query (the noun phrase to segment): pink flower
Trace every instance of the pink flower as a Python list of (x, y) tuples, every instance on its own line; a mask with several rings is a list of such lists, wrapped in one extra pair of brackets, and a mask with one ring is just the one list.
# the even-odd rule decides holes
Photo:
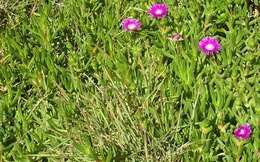
[(138, 31), (141, 30), (142, 25), (140, 21), (140, 20), (132, 18), (127, 18), (123, 20), (121, 24), (121, 25), (123, 29), (124, 30), (130, 32), (134, 31)]
[(200, 39), (199, 46), (200, 50), (206, 55), (208, 56), (212, 56), (217, 54), (221, 50), (221, 46), (217, 39), (216, 39), (212, 37), (207, 37), (203, 38), (201, 41)]
[(237, 138), (243, 140), (247, 140), (251, 137), (252, 131), (251, 125), (247, 123), (245, 124), (243, 124), (239, 126), (239, 127), (234, 130), (233, 135)]
[(168, 8), (167, 4), (163, 3), (156, 3), (154, 4), (150, 7), (148, 11), (151, 16), (156, 19), (160, 19), (166, 17), (168, 14)]

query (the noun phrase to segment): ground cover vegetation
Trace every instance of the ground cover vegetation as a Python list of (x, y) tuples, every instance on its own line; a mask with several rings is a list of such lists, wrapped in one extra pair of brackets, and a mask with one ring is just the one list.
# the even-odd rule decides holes
[(259, 2), (246, 0), (167, 0), (163, 1), (141, 0), (6, 0), (0, 0), (0, 161), (34, 162), (81, 161), (112, 162), (133, 161), (230, 161), (257, 162), (260, 158), (260, 33)]

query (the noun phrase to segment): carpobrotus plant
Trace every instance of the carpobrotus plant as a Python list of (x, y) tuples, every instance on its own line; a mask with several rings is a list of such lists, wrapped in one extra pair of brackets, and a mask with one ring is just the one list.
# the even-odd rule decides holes
[(213, 37), (206, 37), (202, 39), (201, 39), (199, 43), (199, 48), (203, 54), (208, 55), (206, 56), (211, 56), (215, 55), (219, 53), (221, 49), (221, 46), (217, 39)]
[(139, 31), (141, 30), (142, 24), (140, 21), (140, 20), (132, 18), (128, 18), (124, 19), (121, 23), (121, 27), (122, 25), (123, 30), (130, 32)]
[(167, 16), (168, 14), (168, 8), (167, 4), (163, 3), (157, 3), (153, 4), (149, 9), (148, 12), (150, 15), (152, 17), (156, 19), (161, 19)]

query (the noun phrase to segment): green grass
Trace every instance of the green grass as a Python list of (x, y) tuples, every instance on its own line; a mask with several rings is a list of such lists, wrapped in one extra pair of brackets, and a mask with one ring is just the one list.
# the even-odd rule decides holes
[[(138, 161), (228, 161), (257, 162), (260, 158), (260, 23), (259, 17), (250, 17), (244, 0), (212, 0), (205, 2), (201, 0), (180, 0), (178, 5), (172, 0), (165, 0), (170, 7), (170, 15), (164, 20), (152, 20), (146, 13), (147, 8), (152, 4), (151, 0), (134, 0), (130, 1), (116, 0), (20, 0), (1, 0), (0, 5), (0, 161), (35, 162), (82, 161), (100, 161), (105, 162)], [(208, 34), (217, 37), (222, 45), (222, 52), (215, 57), (207, 58), (198, 51), (198, 41)], [(126, 17), (140, 18), (144, 26), (141, 32), (135, 33), (122, 32), (119, 22)], [(253, 125), (253, 134), (249, 141), (239, 141), (231, 135), (237, 126), (247, 122)], [(170, 42), (167, 37), (174, 32), (181, 32), (186, 39), (181, 42)]]

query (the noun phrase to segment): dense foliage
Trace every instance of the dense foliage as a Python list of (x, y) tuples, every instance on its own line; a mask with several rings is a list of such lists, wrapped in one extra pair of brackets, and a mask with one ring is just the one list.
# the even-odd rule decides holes
[[(154, 1), (150, 0), (44, 0), (0, 0), (0, 7), (0, 161), (33, 162), (79, 161), (233, 161), (256, 162), (260, 157), (260, 21), (259, 16), (248, 7), (245, 0), (165, 0), (169, 7), (169, 15), (162, 20), (155, 20), (148, 15), (147, 11)], [(211, 57), (204, 56), (198, 48), (199, 41), (206, 36), (214, 36), (220, 41), (222, 48), (218, 55)], [(142, 30), (135, 32), (124, 32), (119, 24), (126, 17), (139, 18), (143, 25)], [(232, 135), (234, 131), (240, 124), (249, 123), (252, 127), (252, 136), (247, 140), (239, 140)], [(184, 40), (176, 42), (168, 38), (173, 33), (181, 33)]]

